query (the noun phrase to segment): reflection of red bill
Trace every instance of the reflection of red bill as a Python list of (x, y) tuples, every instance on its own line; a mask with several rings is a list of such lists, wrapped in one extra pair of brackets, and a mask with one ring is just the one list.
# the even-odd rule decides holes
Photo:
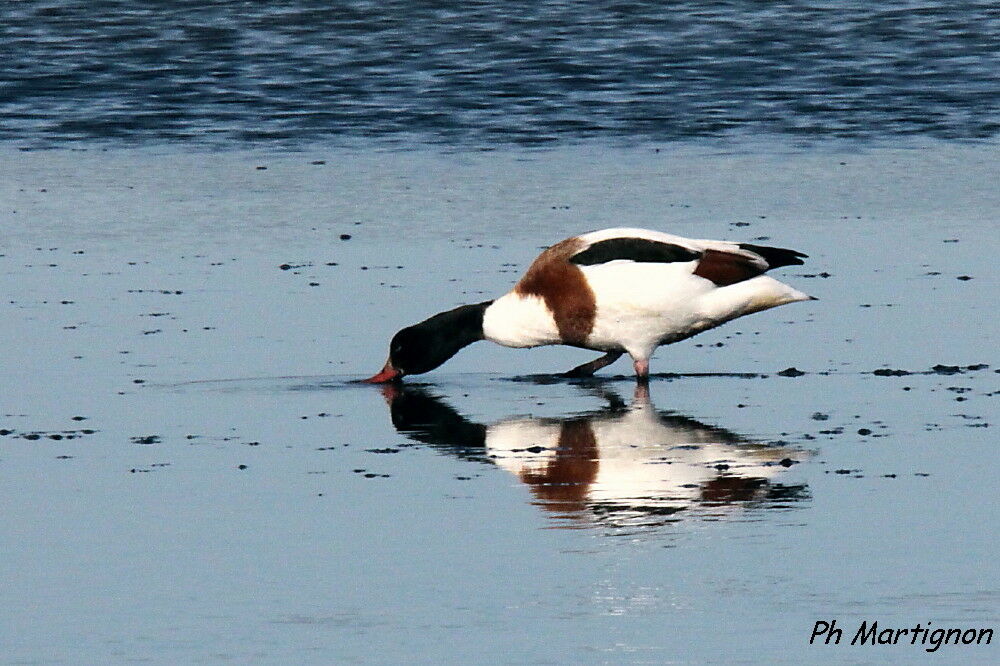
[(403, 374), (387, 360), (386, 364), (381, 371), (369, 378), (362, 380), (365, 383), (384, 383), (398, 380)]
[(396, 400), (402, 395), (402, 388), (401, 383), (393, 382), (382, 383), (379, 389), (387, 405), (391, 407)]

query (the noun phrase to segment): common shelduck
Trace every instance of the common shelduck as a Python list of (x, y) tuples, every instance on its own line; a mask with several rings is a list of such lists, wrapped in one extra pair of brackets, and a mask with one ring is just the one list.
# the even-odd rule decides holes
[(605, 352), (601, 357), (571, 369), (567, 376), (586, 377), (629, 353), (639, 382), (648, 380), (650, 356), (658, 346), (679, 341), (741, 316), (813, 297), (763, 274), (772, 268), (800, 264), (807, 255), (793, 250), (725, 241), (690, 239), (656, 231), (633, 228), (610, 228), (568, 238), (542, 251), (510, 292), (495, 300), (457, 307), (400, 330), (391, 340), (388, 359), (382, 370), (365, 381), (375, 383), (397, 380), (405, 375), (425, 373), (438, 367), (467, 345), (483, 339), (516, 348), (561, 344)]
[(787, 467), (809, 458), (809, 452), (793, 446), (763, 444), (685, 416), (657, 410), (650, 401), (648, 387), (639, 384), (629, 407), (615, 392), (604, 390), (597, 396), (608, 401), (605, 408), (556, 418), (511, 417), (489, 424), (474, 423), (421, 386), (388, 385), (383, 389), (395, 429), (409, 438), (461, 458), (494, 463), (525, 483), (540, 507), (553, 513), (595, 523), (620, 526), (654, 525), (687, 516), (711, 515), (715, 519), (752, 507), (801, 498), (805, 493), (804, 485), (780, 483)]

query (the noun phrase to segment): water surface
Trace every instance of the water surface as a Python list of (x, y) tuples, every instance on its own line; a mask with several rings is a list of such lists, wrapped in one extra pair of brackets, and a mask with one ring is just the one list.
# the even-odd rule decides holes
[[(891, 626), (996, 626), (996, 369), (996, 153), (987, 147), (935, 145), (867, 152), (725, 153), (695, 148), (441, 154), (429, 151), (186, 154), (169, 151), (12, 151), (0, 159), (2, 334), (0, 406), (0, 536), (0, 638), (3, 663), (471, 663), (856, 662), (925, 659), (922, 647), (808, 646), (809, 632), (819, 618), (855, 626), (866, 618)], [(402, 390), (350, 384), (380, 367), (392, 332), (435, 311), (504, 292), (543, 244), (608, 223), (653, 226), (686, 235), (772, 243), (808, 252), (808, 264), (783, 270), (782, 278), (821, 299), (754, 315), (656, 353), (649, 395), (637, 393), (623, 361), (592, 383), (545, 379), (590, 357), (575, 349), (509, 350), (480, 343)], [(945, 647), (933, 655), (937, 661), (991, 663), (996, 647)]]
[(1000, 126), (1000, 11), (994, 2), (928, 3), (901, 0), (876, 4), (822, 0), (803, 2), (478, 2), (456, 5), (414, 2), (294, 2), (130, 3), (102, 0), (84, 3), (54, 0), (10, 3), (0, 27), (0, 138), (27, 147), (94, 142), (137, 145), (165, 142), (214, 146), (378, 142), (403, 147), (428, 143), (474, 147), (551, 144), (588, 140), (634, 143), (770, 136), (782, 141), (892, 141), (913, 136), (968, 140), (996, 138)]

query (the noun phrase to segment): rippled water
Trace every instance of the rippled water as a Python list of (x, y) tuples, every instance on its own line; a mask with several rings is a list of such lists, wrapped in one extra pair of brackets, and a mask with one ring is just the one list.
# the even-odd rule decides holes
[(0, 138), (30, 146), (62, 144), (83, 139), (130, 143), (186, 140), (215, 146), (249, 142), (291, 145), (319, 141), (349, 142), (373, 137), (386, 142), (433, 142), (479, 146), (591, 139), (662, 141), (731, 135), (776, 135), (808, 140), (827, 137), (876, 140), (915, 134), (964, 139), (995, 137), (1000, 129), (1000, 8), (992, 1), (954, 3), (886, 2), (478, 2), (468, 3), (295, 1), (278, 3), (68, 1), (8, 2), (0, 29)]

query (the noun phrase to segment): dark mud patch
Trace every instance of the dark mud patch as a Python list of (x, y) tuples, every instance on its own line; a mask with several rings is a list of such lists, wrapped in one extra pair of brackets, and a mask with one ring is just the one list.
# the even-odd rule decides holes
[(989, 364), (980, 363), (963, 366), (957, 365), (937, 364), (926, 370), (911, 370), (888, 368), (882, 368), (871, 371), (872, 375), (883, 377), (894, 377), (916, 375), (954, 375), (985, 370), (989, 368)]
[(99, 431), (90, 428), (74, 430), (48, 431), (29, 431), (21, 432), (5, 428), (0, 430), (0, 436), (10, 437), (16, 439), (23, 439), (29, 441), (37, 441), (45, 439), (54, 441), (71, 440), (94, 434)]
[(141, 294), (146, 293), (168, 295), (181, 295), (185, 292), (181, 290), (157, 289), (129, 289), (127, 293)]
[(144, 473), (148, 473), (168, 467), (172, 464), (170, 463), (163, 462), (161, 463), (153, 463), (146, 467), (138, 467), (129, 469), (129, 473), (133, 474)]
[(361, 476), (368, 479), (383, 478), (391, 478), (391, 474), (387, 474), (372, 472), (363, 468), (359, 468), (351, 470), (353, 473)]

